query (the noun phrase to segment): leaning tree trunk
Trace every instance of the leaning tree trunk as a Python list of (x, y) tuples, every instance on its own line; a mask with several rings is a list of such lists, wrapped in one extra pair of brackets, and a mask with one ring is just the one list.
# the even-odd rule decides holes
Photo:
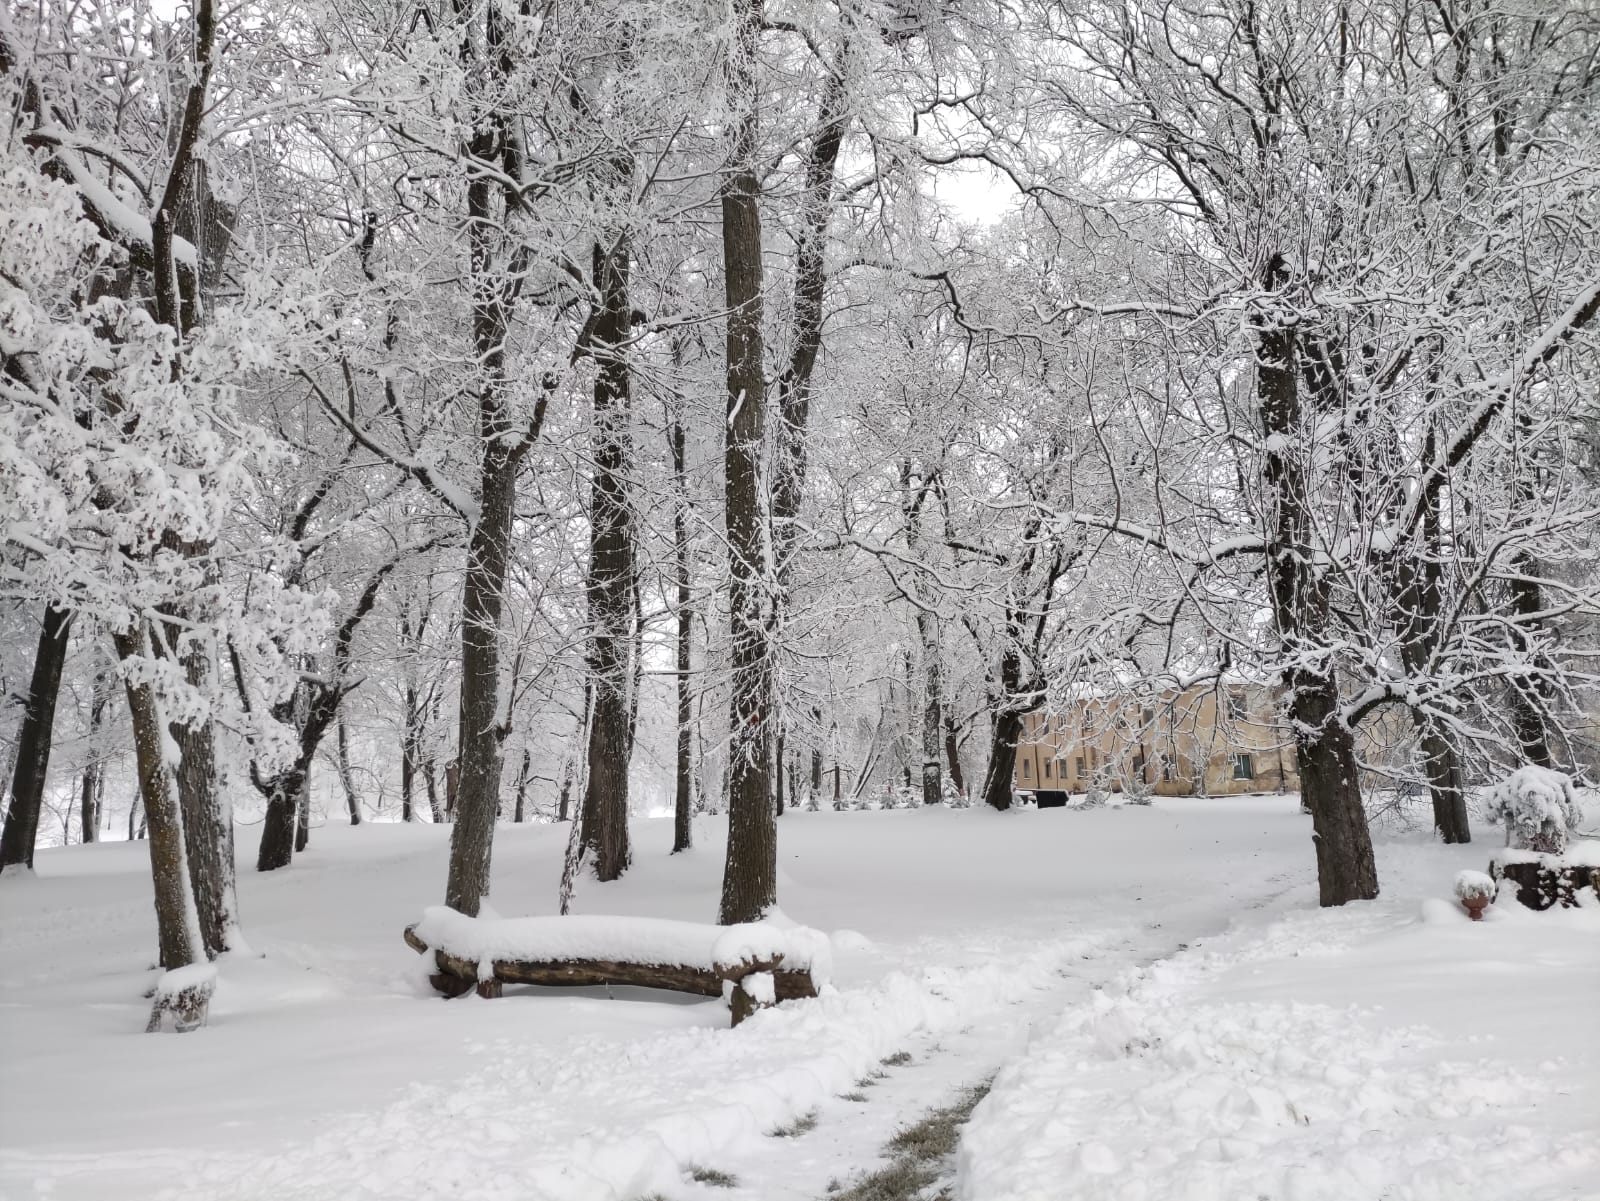
[(0, 838), (0, 870), (16, 865), (32, 866), (51, 748), (54, 718), (67, 651), (72, 613), (50, 604), (44, 612), (27, 702), (19, 733), (19, 741), (12, 782), (12, 799)]
[(720, 192), (725, 277), (727, 418), (724, 435), (725, 524), (729, 548), (731, 647), (728, 840), (719, 911), (722, 925), (758, 920), (776, 903), (776, 826), (770, 782), (772, 663), (765, 580), (768, 546), (762, 508), (762, 456), (766, 419), (763, 338), (763, 263), (756, 138), (758, 117), (755, 57), (761, 22), (761, 0), (734, 0), (734, 30), (727, 49), (726, 72), (735, 113), (729, 124), (728, 170)]
[[(165, 758), (164, 747), (168, 734), (153, 685), (130, 678), (125, 685), (134, 738), (135, 760), (148, 827), (161, 967), (171, 970), (205, 960), (205, 951), (193, 894), (185, 846), (184, 823), (172, 771)], [(121, 662), (149, 658), (147, 640), (140, 634), (123, 630), (112, 637)]]
[[(1264, 317), (1257, 328), (1257, 394), (1266, 449), (1266, 560), (1272, 610), (1287, 667), (1284, 671), (1303, 799), (1312, 812), (1321, 905), (1330, 906), (1378, 896), (1374, 853), (1359, 788), (1353, 736), (1341, 713), (1338, 686), (1330, 649), (1323, 644), (1330, 612), (1329, 582), (1316, 566), (1312, 543), (1311, 480), (1303, 456), (1310, 454), (1298, 385), (1298, 340), (1295, 328)], [(1266, 290), (1276, 292), (1285, 284), (1283, 259), (1275, 255), (1267, 269)]]
[[(591, 492), (591, 550), (587, 594), (590, 624), (589, 669), (595, 692), (587, 755), (587, 779), (582, 812), (581, 853), (590, 855), (598, 878), (604, 882), (620, 877), (630, 863), (628, 820), (629, 789), (631, 665), (635, 555), (625, 479), (629, 454), (630, 370), (624, 346), (631, 333), (628, 281), (629, 240), (620, 234), (611, 246), (595, 243), (592, 256), (594, 281), (600, 299), (592, 330), (592, 347), (597, 368), (593, 391), (594, 474)], [(614, 186), (625, 186), (632, 176), (632, 158), (623, 154), (607, 164)]]

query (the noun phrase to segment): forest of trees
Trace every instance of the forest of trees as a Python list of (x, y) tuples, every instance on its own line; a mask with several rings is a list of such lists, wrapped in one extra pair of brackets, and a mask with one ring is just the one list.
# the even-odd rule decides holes
[(214, 958), (237, 938), (234, 832), (259, 837), (258, 870), (289, 865), (324, 819), (451, 822), (446, 902), (470, 916), (490, 889), (496, 821), (573, 820), (575, 862), (606, 881), (629, 870), (629, 813), (673, 808), (680, 850), (702, 810), (728, 815), (721, 922), (752, 921), (775, 904), (780, 814), (877, 793), (1008, 806), (1023, 715), (1087, 688), (1138, 699), (1234, 678), (1275, 686), (1313, 831), (1323, 905), (1378, 893), (1363, 787), (1369, 731), (1406, 732), (1385, 770), (1427, 790), (1441, 837), (1465, 839), (1467, 792), (1492, 764), (1591, 765), (1600, 549), (1600, 13), (1565, 0), (687, 0), (265, 0), (71, 5), (25, 0), (0, 11), (0, 517), (0, 750), (7, 803), (0, 866), (30, 865), (40, 844), (148, 837), (164, 966)]

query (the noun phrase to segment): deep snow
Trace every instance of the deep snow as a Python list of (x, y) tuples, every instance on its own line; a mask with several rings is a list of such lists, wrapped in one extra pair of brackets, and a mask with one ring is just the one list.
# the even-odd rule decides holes
[[(1345, 1122), (1379, 1119), (1393, 1147), (1451, 1135), (1450, 1120), (1430, 1113), (1422, 1092), (1445, 1087), (1466, 1108), (1505, 1062), (1516, 1069), (1509, 1112), (1482, 1111), (1461, 1162), (1515, 1173), (1523, 1127), (1574, 1155), (1566, 1180), (1588, 1179), (1593, 1167), (1569, 1141), (1598, 1111), (1589, 1041), (1573, 1041), (1595, 984), (1590, 918), (1420, 921), (1423, 895), (1445, 907), (1456, 870), (1482, 866), (1491, 847), (1381, 846), (1385, 900), (1335, 913), (1316, 912), (1308, 822), (1288, 797), (1247, 797), (1094, 811), (794, 813), (781, 820), (780, 901), (789, 918), (832, 934), (835, 988), (817, 1000), (786, 1004), (729, 1031), (722, 1002), (638, 991), (507, 989), (503, 999), (439, 1001), (400, 935), (442, 889), (447, 831), (423, 826), (326, 827), (291, 869), (263, 876), (247, 870), (255, 830), (241, 827), (241, 912), (255, 958), (224, 961), (208, 1028), (186, 1035), (142, 1035), (154, 934), (143, 845), (110, 844), (40, 852), (36, 877), (0, 882), (0, 1039), (0, 1197), (19, 1198), (499, 1199), (812, 1198), (872, 1167), (892, 1130), (1010, 1061), (961, 1153), (966, 1198), (1108, 1196), (1105, 1182), (1148, 1178), (1164, 1201), (1257, 1194), (1196, 1191), (1214, 1169), (1189, 1176), (1161, 1156), (1199, 1132), (1195, 1098), (1130, 1095), (1204, 1067), (1173, 1052), (1109, 1059), (1093, 1026), (1109, 1003), (1133, 1030), (1223, 1050), (1224, 1072), (1246, 1071), (1282, 1039), (1351, 1060), (1309, 1103)], [(634, 869), (617, 885), (581, 882), (574, 911), (710, 922), (722, 860), (721, 822), (705, 820), (694, 853), (669, 857), (670, 822), (638, 822)], [(566, 828), (508, 825), (496, 836), (494, 911), (506, 917), (553, 912)], [(984, 1178), (1020, 1156), (993, 1132), (1011, 1125), (1051, 1151), (1035, 1177)], [(1019, 1093), (1010, 1082), (1054, 1053), (1092, 1056), (1082, 1081), (1049, 1072)], [(1513, 974), (1533, 965), (1542, 991), (1497, 1019)], [(1299, 1154), (1304, 1144), (1280, 1132), (1256, 1141), (1263, 1158)], [(716, 1190), (688, 1178), (691, 1166), (732, 1173), (739, 1186)], [(1371, 1148), (1330, 1138), (1316, 1145), (1323, 1165)], [(1229, 927), (1232, 931), (1139, 976), (1134, 968)], [(1027, 1093), (1057, 1097), (1050, 1113), (1003, 1111)], [(1443, 1069), (1467, 1029), (1475, 1036), (1466, 1072)], [(1381, 1197), (1355, 1167), (1341, 1201)], [(817, 1128), (795, 1139), (770, 1133), (813, 1111)], [(1395, 1073), (1375, 1108), (1361, 1072)], [(1429, 1150), (1408, 1180), (1421, 1180), (1438, 1160)], [(1344, 954), (1288, 955), (1320, 944)], [(1477, 1195), (1577, 1198), (1551, 1192)], [(1469, 1014), (1459, 998), (1489, 998)], [(909, 1065), (878, 1067), (901, 1051)]]

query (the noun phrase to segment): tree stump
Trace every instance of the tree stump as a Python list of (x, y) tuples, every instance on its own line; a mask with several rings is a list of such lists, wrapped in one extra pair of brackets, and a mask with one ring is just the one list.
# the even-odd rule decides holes
[(166, 1014), (172, 1014), (175, 1032), (190, 1032), (206, 1024), (216, 980), (214, 967), (207, 962), (167, 972), (157, 984), (154, 994), (151, 1012), (146, 1028), (147, 1033), (161, 1031)]
[(1490, 874), (1497, 880), (1505, 877), (1517, 885), (1517, 900), (1526, 907), (1539, 912), (1554, 907), (1570, 908), (1579, 905), (1578, 894), (1587, 888), (1600, 894), (1600, 868), (1585, 866), (1551, 866), (1536, 862), (1490, 863)]

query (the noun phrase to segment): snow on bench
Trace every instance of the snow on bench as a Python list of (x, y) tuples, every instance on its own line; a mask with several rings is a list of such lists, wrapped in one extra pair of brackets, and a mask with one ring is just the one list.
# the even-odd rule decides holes
[(606, 916), (475, 918), (443, 906), (427, 908), (421, 921), (405, 928), (405, 941), (419, 953), (433, 952), (437, 970), (429, 979), (437, 991), (454, 997), (476, 987), (480, 996), (498, 997), (505, 982), (551, 986), (636, 985), (710, 996), (730, 996), (735, 1025), (755, 1009), (790, 999), (815, 997), (831, 974), (831, 945), (823, 932), (771, 920), (722, 927), (664, 919)]

